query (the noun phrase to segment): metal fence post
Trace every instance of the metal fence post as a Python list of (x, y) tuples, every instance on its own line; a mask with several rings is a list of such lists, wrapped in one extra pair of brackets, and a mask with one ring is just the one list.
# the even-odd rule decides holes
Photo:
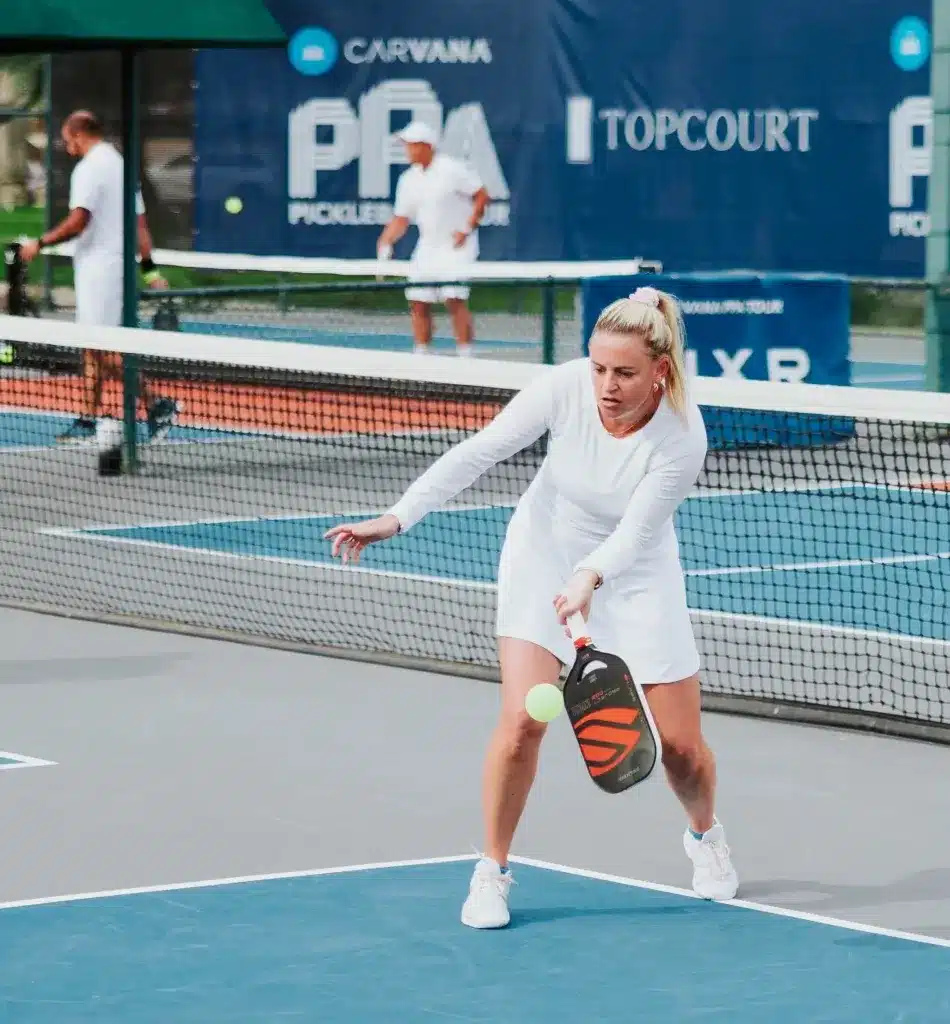
[(550, 365), (555, 363), (556, 324), (556, 282), (550, 278), (542, 284), (542, 363)]
[(950, 392), (950, 0), (935, 0), (933, 6), (931, 70), (931, 91), (933, 103), (934, 133), (932, 168), (929, 183), (929, 201), (930, 225), (926, 248), (927, 284), (925, 322), (926, 346), (926, 385), (929, 390)]

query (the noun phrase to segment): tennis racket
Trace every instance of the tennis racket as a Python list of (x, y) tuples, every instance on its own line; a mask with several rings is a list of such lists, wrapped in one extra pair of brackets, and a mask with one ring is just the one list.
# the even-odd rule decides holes
[(152, 319), (152, 328), (156, 330), (167, 331), (180, 331), (180, 323), (175, 303), (174, 301), (168, 298), (164, 298), (159, 301), (158, 307)]
[[(28, 267), (21, 258), (21, 242), (11, 242), (4, 247), (5, 274), (8, 287), (7, 292), (6, 311), (8, 315), (39, 317), (39, 310), (27, 291)], [(16, 345), (8, 341), (0, 341), (0, 363), (8, 365), (16, 363), (20, 354)]]
[(607, 793), (618, 794), (645, 780), (654, 769), (660, 748), (660, 741), (642, 690), (632, 677), (627, 665), (618, 656), (596, 649), (587, 633), (583, 615), (575, 614), (568, 618), (568, 625), (576, 652), (575, 661), (563, 688), (564, 702), (584, 763), (593, 782)]

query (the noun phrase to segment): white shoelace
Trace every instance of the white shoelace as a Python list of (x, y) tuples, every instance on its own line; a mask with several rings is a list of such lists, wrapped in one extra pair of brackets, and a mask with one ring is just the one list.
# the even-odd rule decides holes
[[(487, 890), (494, 886), (499, 895), (507, 897), (510, 886), (515, 884), (514, 879), (510, 872), (496, 876), (492, 871), (476, 869), (472, 878), (471, 888), (480, 892)], [(480, 852), (473, 847), (474, 851), (481, 857)]]
[(721, 839), (701, 842), (700, 846), (711, 854), (711, 859), (714, 863), (717, 874), (721, 877), (726, 876), (729, 872), (731, 865), (729, 848), (725, 841)]
[(510, 879), (506, 876), (497, 876), (489, 874), (486, 872), (477, 872), (473, 880), (472, 888), (477, 893), (492, 891), (503, 897), (507, 896)]

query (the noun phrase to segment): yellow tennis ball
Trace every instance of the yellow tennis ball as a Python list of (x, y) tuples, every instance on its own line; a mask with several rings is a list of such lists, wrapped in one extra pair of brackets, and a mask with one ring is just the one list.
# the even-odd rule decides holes
[(534, 685), (528, 692), (525, 699), (525, 708), (530, 717), (540, 722), (548, 723), (557, 717), (565, 708), (562, 692), (558, 686), (548, 683)]
[(230, 214), (239, 214), (243, 208), (243, 201), (238, 197), (233, 196), (225, 199), (225, 209)]

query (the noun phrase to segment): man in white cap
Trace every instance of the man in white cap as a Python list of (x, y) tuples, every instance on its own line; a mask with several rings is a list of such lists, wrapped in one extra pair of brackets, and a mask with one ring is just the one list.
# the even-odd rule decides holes
[(394, 205), (394, 215), (379, 237), (376, 251), (381, 261), (391, 258), (394, 244), (405, 234), (412, 222), (418, 227), (419, 238), (411, 259), (406, 296), (410, 305), (415, 352), (427, 353), (433, 334), (432, 304), (443, 300), (451, 318), (459, 356), (471, 356), (474, 332), (472, 318), (468, 305), (469, 289), (466, 283), (468, 272), (479, 254), (477, 230), (489, 201), (488, 194), (476, 172), (462, 161), (436, 151), (438, 135), (431, 126), (420, 121), (414, 121), (397, 134), (406, 146), (410, 166), (398, 179)]

